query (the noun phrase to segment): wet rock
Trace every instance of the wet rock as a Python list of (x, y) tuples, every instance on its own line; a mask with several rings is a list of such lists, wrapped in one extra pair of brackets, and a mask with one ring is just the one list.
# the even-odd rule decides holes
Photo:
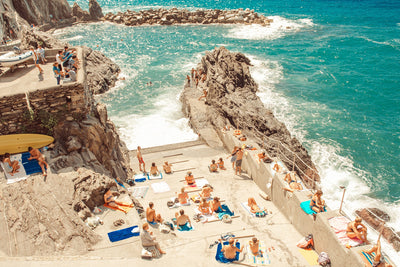
[[(228, 124), (235, 128), (239, 128), (254, 139), (261, 146), (265, 143), (265, 148), (270, 156), (280, 156), (281, 159), (291, 170), (293, 162), (286, 159), (293, 159), (293, 153), (289, 151), (282, 149), (277, 142), (268, 141), (270, 138), (281, 143), (295, 153), (305, 164), (297, 161), (295, 170), (299, 173), (314, 172), (313, 179), (319, 181), (319, 177), (315, 170), (315, 166), (306, 150), (297, 139), (292, 137), (284, 124), (276, 119), (272, 112), (264, 107), (264, 105), (256, 94), (258, 90), (258, 86), (251, 76), (250, 71), (251, 62), (247, 57), (240, 53), (233, 53), (229, 51), (224, 47), (220, 47), (210, 52), (206, 52), (197, 68), (197, 72), (201, 72), (206, 74), (206, 79), (204, 83), (200, 83), (201, 87), (208, 90), (206, 105), (196, 99), (201, 95), (201, 90), (195, 87), (185, 86), (181, 99), (183, 103), (183, 111), (189, 118), (191, 127), (204, 138), (208, 136), (210, 131), (218, 131)], [(314, 185), (311, 180), (309, 186)], [(280, 151), (283, 151), (284, 156), (282, 156)], [(200, 79), (204, 76), (201, 73)], [(307, 181), (305, 177), (303, 180)]]

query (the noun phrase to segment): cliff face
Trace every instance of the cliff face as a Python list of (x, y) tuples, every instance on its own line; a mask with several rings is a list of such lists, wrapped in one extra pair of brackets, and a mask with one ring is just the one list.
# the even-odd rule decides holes
[(2, 40), (3, 38), (8, 36), (12, 38), (16, 38), (19, 30), (19, 25), (21, 22), (27, 24), (27, 22), (25, 22), (21, 19), (16, 11), (15, 12), (14, 6), (12, 0), (0, 0), (0, 39)]
[[(278, 121), (270, 110), (266, 109), (256, 93), (259, 88), (251, 76), (249, 68), (250, 64), (250, 60), (240, 53), (231, 53), (226, 48), (222, 47), (206, 53), (197, 69), (197, 73), (200, 70), (207, 75), (204, 83), (200, 83), (208, 92), (206, 99), (206, 106), (202, 108), (203, 112), (193, 112), (195, 109), (204, 104), (196, 99), (201, 95), (201, 91), (194, 86), (186, 86), (182, 95), (183, 107), (185, 113), (189, 116), (191, 124), (195, 131), (207, 141), (207, 137), (212, 136), (211, 130), (217, 132), (225, 126), (230, 125), (236, 128), (240, 128), (242, 131), (256, 140), (260, 146), (263, 146), (270, 156), (279, 156), (289, 168), (292, 168), (293, 152), (304, 162), (296, 161), (295, 169), (303, 179), (310, 184), (314, 183), (302, 175), (306, 173), (317, 181), (319, 178), (315, 171), (315, 168), (307, 152), (297, 139), (292, 137), (284, 124)], [(291, 150), (282, 150), (282, 144)], [(272, 141), (272, 139), (281, 142)]]

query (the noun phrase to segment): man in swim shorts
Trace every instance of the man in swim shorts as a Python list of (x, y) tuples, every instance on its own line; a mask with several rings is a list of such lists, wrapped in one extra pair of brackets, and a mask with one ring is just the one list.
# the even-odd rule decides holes
[[(140, 171), (146, 172), (145, 169), (145, 163), (143, 159), (141, 151), (141, 147), (139, 145), (137, 148), (137, 156), (139, 163), (139, 167)], [(143, 166), (143, 171), (142, 168), (142, 164)]]
[(187, 224), (189, 224), (189, 227), (192, 227), (191, 222), (189, 216), (188, 216), (185, 214), (183, 209), (179, 210), (181, 211), (175, 213), (175, 216), (177, 224), (178, 227), (185, 226)]
[[(236, 258), (236, 252), (241, 252), (243, 251), (243, 247), (240, 249), (239, 250), (236, 246), (237, 239), (236, 241), (232, 238), (229, 239), (229, 244), (223, 246), (221, 251), (223, 252), (225, 258), (231, 260)], [(222, 241), (223, 240), (219, 239), (220, 243), (222, 243)]]
[(256, 237), (253, 237), (251, 241), (249, 241), (249, 243), (250, 249), (254, 256), (256, 256), (260, 253), (259, 246), (259, 239), (258, 241)]
[(243, 149), (241, 148), (239, 148), (236, 154), (236, 164), (235, 175), (237, 175), (238, 171), (240, 176), (241, 174), (241, 168), (243, 155), (244, 153), (243, 154)]
[(154, 204), (155, 203), (151, 202), (150, 201), (149, 206), (146, 211), (146, 218), (149, 223), (162, 223), (163, 219), (162, 219), (160, 214), (157, 215), (154, 209), (153, 210)]
[(188, 201), (189, 197), (187, 192), (185, 192), (185, 188), (183, 186), (181, 189), (181, 193), (178, 194), (179, 203), (182, 205), (187, 205), (188, 203)]
[[(38, 163), (42, 170), (43, 175), (46, 176), (47, 176), (47, 172), (46, 171), (49, 167), (48, 163), (45, 160), (44, 156), (38, 149), (30, 147), (28, 147), (28, 152), (29, 150), (31, 157), (27, 159), (30, 160), (35, 159), (39, 162)], [(46, 166), (46, 169), (43, 167)]]

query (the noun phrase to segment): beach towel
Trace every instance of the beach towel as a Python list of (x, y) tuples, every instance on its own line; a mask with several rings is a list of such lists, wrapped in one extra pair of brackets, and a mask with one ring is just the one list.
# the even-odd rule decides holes
[(187, 203), (186, 204), (182, 204), (178, 202), (179, 203), (175, 203), (175, 199), (177, 198), (173, 197), (170, 199), (173, 203), (174, 201), (174, 205), (170, 206), (168, 206), (170, 209), (177, 208), (185, 206), (189, 206), (191, 205), (190, 200), (190, 198), (189, 198)]
[(200, 214), (200, 219), (201, 217), (200, 221), (203, 223), (209, 222), (218, 221), (220, 220), (218, 216), (216, 214), (212, 214), (206, 215), (202, 214), (198, 209), (198, 207), (195, 207), (194, 210), (195, 214)]
[(227, 205), (223, 204), (221, 205), (223, 210), (223, 212), (220, 207), (216, 212), (219, 219), (221, 220), (224, 215), (226, 214), (230, 216), (234, 216), (234, 212), (231, 211)]
[(42, 170), (37, 160), (36, 159), (30, 160), (27, 159), (31, 156), (29, 152), (26, 152), (21, 154), (21, 161), (27, 175), (33, 174), (36, 173), (41, 173), (42, 171)]
[(151, 222), (147, 220), (146, 220), (149, 224), (154, 226), (158, 225), (158, 222), (156, 221)]
[[(241, 205), (252, 217), (264, 217), (269, 214), (266, 213), (268, 212), (263, 211), (258, 214), (253, 213), (251, 212), (251, 208), (249, 207), (247, 202), (242, 202)], [(258, 206), (258, 207), (260, 210), (262, 209)]]
[(161, 172), (159, 172), (159, 174), (155, 176), (154, 176), (150, 174), (148, 174), (147, 178), (149, 179), (147, 180), (151, 180), (162, 179), (163, 177), (163, 176)]
[(140, 187), (133, 187), (128, 189), (132, 196), (136, 198), (144, 198), (148, 191), (149, 187), (150, 186), (142, 186)]
[(161, 193), (170, 191), (170, 189), (169, 185), (165, 182), (158, 182), (160, 183), (155, 183), (151, 184), (152, 190), (153, 188), (154, 193)]
[(259, 254), (256, 256), (254, 256), (250, 248), (250, 246), (248, 243), (246, 246), (247, 255), (246, 256), (245, 263), (258, 266), (263, 266), (270, 265), (271, 263), (271, 259), (270, 261), (269, 256), (267, 253), (267, 248), (264, 241), (260, 241), (259, 246)]
[(189, 226), (189, 225), (188, 221), (186, 224), (182, 226), (178, 226), (177, 229), (180, 231), (190, 231), (194, 230), (192, 226)]
[[(9, 166), (6, 166), (9, 164), (5, 164), (2, 162), (0, 162), (0, 165), (4, 172), (6, 180), (7, 180), (7, 184), (10, 184), (24, 180), (25, 180), (30, 176), (26, 174), (26, 173), (21, 162), (20, 163), (19, 162), (20, 168), (17, 173), (16, 173), (12, 175), (8, 172), (12, 171), (12, 169), (10, 170)], [(11, 161), (16, 160), (12, 155), (11, 157)]]
[(200, 179), (196, 179), (196, 183), (197, 187), (202, 188), (204, 185), (209, 184), (208, 180), (204, 178)]
[[(281, 168), (281, 172), (279, 173), (285, 173), (287, 172), (287, 168), (286, 170), (284, 163), (283, 165), (282, 161), (277, 161), (277, 163)], [(274, 169), (273, 171), (273, 169), (275, 165), (275, 162), (273, 162), (270, 164), (270, 168), (273, 176), (274, 174), (275, 176), (276, 172)]]
[[(373, 252), (370, 254), (367, 253), (361, 250), (361, 251), (358, 252), (360, 255), (366, 267), (373, 267), (373, 265), (374, 259), (376, 255), (375, 252)], [(391, 266), (395, 266), (390, 260), (388, 257), (384, 257), (382, 254), (381, 259), (382, 259), (387, 263), (393, 265)]]
[(134, 181), (137, 182), (143, 182), (147, 180), (148, 178), (148, 174), (146, 173), (137, 173), (139, 174), (135, 174), (134, 177)]
[(118, 210), (124, 212), (125, 214), (129, 212), (133, 207), (123, 206), (113, 207), (107, 204), (104, 204), (103, 206), (113, 210)]
[(319, 266), (318, 261), (318, 254), (312, 249), (302, 249), (300, 248), (298, 249), (301, 255), (305, 258), (309, 265), (313, 266), (315, 265)]
[(118, 180), (114, 178), (115, 182), (122, 187), (126, 189), (126, 188), (122, 183), (118, 182)]
[(134, 226), (130, 227), (108, 233), (109, 240), (112, 242), (114, 242), (122, 240), (135, 236), (139, 236), (140, 234), (139, 227), (137, 226)]
[[(310, 215), (315, 214), (317, 213), (311, 209), (310, 204), (311, 200), (306, 200), (308, 201), (305, 201), (301, 203), (300, 202), (300, 206), (305, 213)], [(327, 209), (323, 210), (326, 211), (326, 210)]]
[(28, 160), (29, 156), (30, 158), (30, 153), (26, 152), (26, 153), (11, 155), (10, 157), (11, 161), (18, 161), (19, 163), (20, 168), (19, 168), (18, 172), (13, 175), (12, 175), (8, 172), (10, 172), (8, 164), (3, 164), (3, 162), (0, 162), (0, 165), (4, 171), (7, 180), (7, 184), (11, 184), (17, 182), (27, 179), (30, 175), (31, 174), (37, 173), (41, 173), (42, 171), (40, 166), (39, 165), (37, 160)]
[[(229, 263), (234, 261), (238, 261), (239, 259), (239, 252), (236, 252), (236, 257), (233, 259), (226, 259), (223, 254), (222, 249), (222, 245), (220, 242), (218, 245), (216, 254), (215, 259), (220, 262), (225, 263)], [(237, 241), (236, 246), (239, 250), (240, 248), (240, 243), (238, 242)], [(228, 242), (223, 242), (223, 245), (227, 245), (230, 243)]]
[(347, 236), (346, 232), (348, 224), (351, 222), (349, 219), (343, 216), (337, 216), (339, 217), (335, 217), (328, 219), (329, 223), (333, 230), (334, 230), (335, 234), (342, 245), (354, 247), (359, 245), (363, 243), (363, 241), (357, 238), (352, 239)]

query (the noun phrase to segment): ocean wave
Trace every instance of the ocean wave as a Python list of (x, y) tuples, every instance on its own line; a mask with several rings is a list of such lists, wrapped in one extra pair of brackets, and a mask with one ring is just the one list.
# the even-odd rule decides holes
[(61, 40), (65, 42), (71, 41), (74, 41), (82, 39), (84, 37), (81, 35), (76, 35), (78, 36), (69, 37), (71, 38), (65, 38)]
[[(181, 111), (181, 105), (179, 101), (179, 95), (170, 95), (168, 96), (164, 94), (154, 100), (154, 109), (147, 115), (142, 115), (132, 114), (124, 116), (112, 116), (111, 120), (119, 126), (119, 132), (121, 133), (121, 137), (125, 142), (130, 150), (135, 149), (139, 145), (143, 147), (150, 147), (187, 141), (197, 140), (198, 137), (189, 126), (187, 117), (186, 119)], [(165, 88), (165, 92), (176, 91), (176, 88)], [(165, 129), (168, 129), (166, 133)]]
[(399, 230), (400, 220), (400, 203), (388, 203), (370, 196), (371, 190), (367, 183), (364, 183), (364, 177), (371, 175), (364, 171), (355, 167), (351, 158), (340, 156), (343, 149), (339, 144), (331, 140), (321, 138), (317, 140), (311, 140), (307, 138), (307, 132), (301, 125), (302, 117), (314, 113), (309, 111), (309, 107), (313, 107), (317, 109), (325, 109), (329, 108), (321, 104), (316, 107), (316, 103), (295, 103), (281, 92), (276, 90), (276, 86), (283, 78), (283, 67), (276, 61), (261, 59), (251, 55), (247, 55), (250, 59), (252, 64), (251, 71), (252, 76), (259, 86), (259, 90), (258, 95), (266, 107), (272, 110), (276, 118), (284, 123), (288, 129), (301, 143), (307, 147), (310, 154), (319, 171), (321, 178), (321, 187), (324, 193), (324, 198), (331, 209), (339, 209), (341, 198), (344, 191), (339, 187), (344, 185), (347, 189), (344, 204), (344, 209), (350, 216), (354, 216), (355, 210), (363, 208), (378, 208), (386, 212), (391, 216), (391, 220), (387, 225)]
[(305, 19), (291, 20), (278, 16), (267, 16), (274, 21), (268, 26), (262, 26), (257, 24), (236, 26), (229, 30), (228, 34), (225, 35), (225, 37), (239, 39), (259, 40), (266, 39), (271, 40), (280, 38), (286, 35), (287, 33), (296, 32), (304, 28), (314, 27), (314, 22), (310, 19)]

